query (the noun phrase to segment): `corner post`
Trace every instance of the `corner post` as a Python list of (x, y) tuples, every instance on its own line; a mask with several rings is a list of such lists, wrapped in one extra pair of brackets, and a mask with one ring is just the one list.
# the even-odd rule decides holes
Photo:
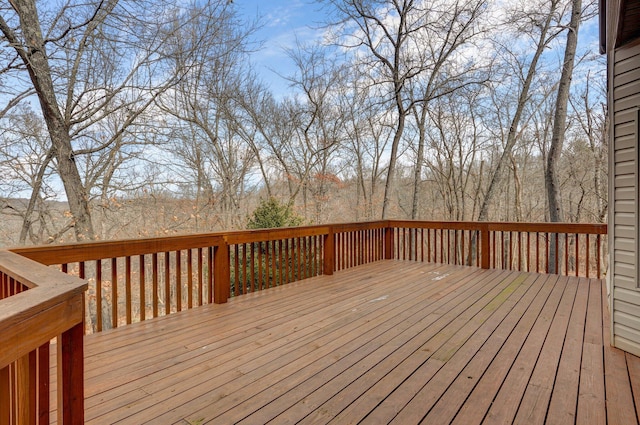
[(389, 260), (394, 258), (393, 246), (394, 230), (390, 222), (387, 221), (386, 225), (384, 229), (384, 245), (385, 259)]
[(324, 235), (323, 248), (323, 275), (332, 275), (334, 271), (335, 265), (335, 239), (333, 227), (329, 227), (328, 233)]
[(214, 303), (219, 304), (226, 303), (230, 295), (230, 264), (229, 245), (225, 239), (221, 244), (214, 247), (214, 284)]
[(481, 251), (481, 267), (484, 269), (490, 269), (490, 235), (489, 228), (488, 224), (481, 224), (480, 227)]
[(83, 340), (84, 334), (84, 320), (62, 334), (60, 338), (58, 362), (58, 397), (62, 400), (62, 404), (58, 406), (59, 423), (66, 425), (80, 425), (84, 424), (84, 344)]

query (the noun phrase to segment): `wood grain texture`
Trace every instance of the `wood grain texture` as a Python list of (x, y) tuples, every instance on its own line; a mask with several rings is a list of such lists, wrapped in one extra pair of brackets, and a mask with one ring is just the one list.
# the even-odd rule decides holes
[(85, 420), (87, 424), (284, 423), (479, 423), (550, 423), (557, 422), (636, 424), (640, 385), (640, 359), (609, 346), (607, 303), (602, 280), (394, 260), (385, 260), (233, 298), (223, 305), (208, 305), (85, 337)]

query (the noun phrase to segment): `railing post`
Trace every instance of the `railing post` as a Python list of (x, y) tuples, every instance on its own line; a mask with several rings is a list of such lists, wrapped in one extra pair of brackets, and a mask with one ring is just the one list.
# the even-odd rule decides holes
[(393, 244), (394, 230), (388, 222), (387, 225), (384, 229), (384, 241), (385, 259), (394, 259)]
[(30, 359), (32, 352), (18, 359), (15, 363), (16, 374), (14, 395), (15, 394), (15, 406), (16, 421), (20, 424), (29, 424), (35, 421), (35, 397), (32, 397), (32, 390), (35, 390), (34, 386), (35, 370), (35, 364), (32, 369), (30, 363)]
[(486, 224), (481, 224), (480, 227), (481, 251), (481, 268), (486, 269), (490, 269), (490, 237), (489, 226)]
[(230, 295), (230, 263), (229, 246), (226, 239), (222, 244), (214, 247), (214, 283), (213, 281), (214, 289), (214, 303), (219, 304), (226, 303)]
[(79, 425), (84, 424), (84, 345), (83, 341), (84, 333), (84, 320), (62, 334), (58, 346), (58, 398), (62, 403), (58, 405), (58, 423), (65, 425)]
[(10, 381), (9, 365), (8, 365), (1, 369), (0, 370), (0, 425), (5, 425), (11, 423), (11, 415), (10, 417), (11, 408), (10, 401), (11, 397), (10, 388), (11, 388)]
[(335, 265), (335, 239), (333, 227), (329, 227), (328, 233), (324, 235), (323, 248), (323, 275), (332, 275), (334, 271)]

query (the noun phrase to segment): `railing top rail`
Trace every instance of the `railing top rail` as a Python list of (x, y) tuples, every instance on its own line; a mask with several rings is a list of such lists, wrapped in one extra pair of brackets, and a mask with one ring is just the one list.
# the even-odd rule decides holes
[(316, 225), (312, 226), (306, 226), (264, 229), (248, 230), (241, 230), (223, 233), (225, 240), (230, 244), (234, 244), (269, 241), (269, 240), (288, 239), (299, 237), (326, 235), (330, 232), (331, 225)]
[(41, 246), (10, 249), (15, 253), (46, 265), (50, 265), (130, 256), (215, 246), (219, 246), (225, 243), (232, 244), (251, 243), (310, 236), (326, 235), (330, 232), (344, 232), (394, 227), (434, 229), (506, 231), (553, 233), (607, 234), (607, 224), (559, 223), (488, 222), (430, 221), (395, 220), (380, 220), (365, 222), (341, 223), (282, 228), (232, 231), (153, 238), (92, 242), (61, 245)]
[(386, 220), (381, 220), (379, 221), (356, 222), (352, 223), (344, 223), (332, 224), (331, 226), (334, 232), (345, 232), (365, 230), (382, 229), (388, 227), (390, 221)]
[(6, 275), (27, 286), (28, 290), (0, 300), (0, 341), (11, 341), (11, 344), (6, 344), (0, 352), (0, 369), (20, 357), (40, 346), (83, 320), (83, 294), (87, 287), (87, 283), (76, 277), (62, 273), (14, 253), (0, 250), (0, 270)]
[(330, 225), (316, 225), (312, 226), (230, 231), (201, 234), (179, 235), (167, 237), (86, 242), (61, 245), (38, 246), (10, 249), (15, 253), (46, 265), (51, 265), (121, 257), (215, 246), (219, 246), (225, 243), (234, 244), (256, 242), (328, 234), (330, 230)]
[(518, 222), (471, 222), (449, 221), (422, 221), (400, 220), (389, 220), (389, 226), (396, 227), (435, 229), (445, 228), (455, 230), (481, 230), (485, 229), (489, 231), (513, 231), (528, 232), (551, 233), (572, 233), (607, 234), (607, 224), (581, 223), (540, 223)]
[(223, 243), (225, 233), (210, 233), (208, 234), (180, 235), (168, 237), (87, 242), (61, 245), (39, 246), (10, 249), (15, 253), (46, 265), (51, 265), (104, 259), (180, 250), (184, 249), (217, 246)]

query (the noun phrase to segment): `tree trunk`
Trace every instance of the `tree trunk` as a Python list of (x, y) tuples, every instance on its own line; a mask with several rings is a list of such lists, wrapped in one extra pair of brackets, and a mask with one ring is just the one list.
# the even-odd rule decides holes
[[(558, 168), (563, 145), (566, 126), (567, 110), (571, 82), (577, 45), (577, 37), (582, 9), (580, 0), (572, 0), (571, 18), (568, 31), (562, 71), (557, 94), (553, 131), (547, 162), (545, 177), (545, 183), (547, 191), (549, 214), (549, 221), (554, 222), (563, 222), (564, 218), (560, 196), (560, 187), (558, 173)], [(557, 259), (561, 254), (554, 248), (559, 245), (555, 239), (558, 235), (554, 234), (551, 241), (548, 261), (550, 273), (557, 273), (556, 267)]]
[(419, 194), (422, 172), (422, 166), (424, 159), (424, 152), (426, 133), (425, 127), (426, 123), (426, 114), (427, 110), (426, 105), (422, 108), (419, 124), (419, 134), (418, 147), (414, 177), (414, 183), (412, 205), (411, 219), (415, 220), (418, 219), (419, 209), (419, 200), (420, 192)]
[(525, 106), (529, 96), (529, 91), (535, 74), (537, 70), (537, 64), (545, 48), (548, 44), (547, 36), (557, 3), (552, 1), (551, 9), (545, 19), (544, 23), (541, 28), (536, 50), (529, 66), (522, 89), (519, 95), (518, 100), (517, 107), (508, 132), (506, 144), (495, 171), (491, 180), (479, 212), (478, 221), (486, 221), (488, 218), (489, 208), (496, 194), (504, 176), (504, 171), (511, 153), (516, 142), (517, 138), (518, 129)]
[[(392, 144), (385, 188), (382, 212), (382, 219), (386, 219), (389, 215), (390, 201), (395, 184), (395, 173), (397, 158), (398, 147), (403, 134), (406, 115), (402, 107), (398, 106), (399, 115), (398, 119), (398, 123)], [(403, 102), (400, 98), (397, 102)]]
[(58, 171), (66, 193), (70, 210), (75, 220), (74, 230), (77, 240), (91, 239), (95, 238), (89, 207), (88, 197), (75, 162), (68, 128), (60, 111), (56, 98), (49, 65), (35, 2), (31, 0), (16, 0), (11, 3), (20, 18), (20, 24), (24, 39), (24, 44), (19, 40), (4, 20), (0, 21), (0, 29), (16, 50), (26, 67), (37, 94), (52, 143), (53, 153), (57, 163)]
[(577, 39), (581, 13), (582, 0), (573, 0), (571, 16), (567, 37), (562, 72), (558, 88), (552, 137), (547, 160), (547, 167), (545, 175), (545, 180), (548, 198), (549, 218), (551, 222), (560, 222), (564, 220), (560, 196), (560, 191), (558, 173), (558, 168), (564, 140), (567, 116), (567, 110), (577, 45)]

